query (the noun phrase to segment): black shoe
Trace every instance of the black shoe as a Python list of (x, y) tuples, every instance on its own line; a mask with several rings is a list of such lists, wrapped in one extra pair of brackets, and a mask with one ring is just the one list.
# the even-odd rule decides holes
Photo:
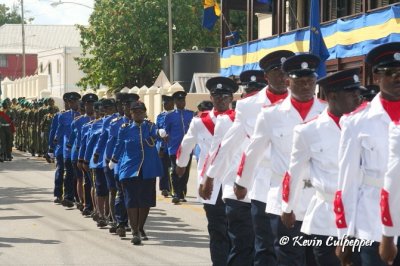
[(144, 230), (142, 230), (144, 229), (140, 230), (141, 238), (143, 241), (147, 241), (148, 239), (148, 238)]
[(131, 241), (131, 243), (133, 243), (135, 245), (139, 245), (141, 244), (141, 240), (140, 233), (138, 232), (134, 233), (133, 232), (133, 237)]
[(66, 199), (62, 199), (64, 200), (60, 203), (64, 206), (70, 208), (74, 207), (74, 202), (70, 200)]
[(126, 237), (126, 234), (125, 225), (119, 225), (117, 229), (116, 230), (116, 235), (117, 233), (119, 237)]
[(99, 214), (98, 216), (97, 212), (92, 212), (91, 216), (93, 220), (97, 222), (99, 219)]
[(108, 225), (105, 218), (103, 217), (102, 217), (98, 219), (97, 224), (98, 227), (104, 227)]
[(181, 202), (186, 202), (188, 201), (184, 198), (178, 200)]
[(84, 208), (82, 212), (82, 215), (86, 216), (90, 216), (92, 212), (92, 211), (86, 208)]
[(111, 226), (109, 229), (109, 233), (112, 233), (113, 234), (117, 232), (117, 226), (115, 225)]
[(180, 202), (179, 198), (177, 197), (173, 197), (172, 199), (172, 203), (177, 204)]
[(60, 204), (62, 201), (60, 197), (56, 197), (53, 202), (57, 204)]
[(165, 197), (168, 197), (169, 195), (169, 194), (168, 190), (162, 190), (161, 195)]

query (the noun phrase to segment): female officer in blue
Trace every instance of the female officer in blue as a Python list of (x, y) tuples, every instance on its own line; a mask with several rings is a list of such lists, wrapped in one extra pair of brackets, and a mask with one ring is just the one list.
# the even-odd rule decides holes
[(109, 165), (111, 170), (119, 161), (119, 178), (123, 188), (128, 215), (133, 235), (132, 243), (136, 245), (141, 244), (141, 237), (147, 241), (147, 237), (144, 231), (144, 225), (148, 215), (150, 208), (156, 206), (156, 177), (162, 175), (162, 166), (156, 149), (155, 142), (158, 136), (158, 131), (156, 125), (145, 119), (146, 117), (146, 108), (144, 103), (138, 101), (131, 103), (130, 107), (133, 122), (123, 124), (119, 131), (117, 144), (114, 150), (112, 159)]

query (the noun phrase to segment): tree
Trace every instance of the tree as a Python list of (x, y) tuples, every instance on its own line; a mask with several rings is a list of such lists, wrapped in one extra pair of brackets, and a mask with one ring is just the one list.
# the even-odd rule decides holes
[[(168, 54), (168, 9), (166, 0), (96, 0), (94, 11), (89, 19), (89, 27), (78, 26), (81, 33), (81, 42), (84, 57), (76, 59), (80, 68), (86, 75), (77, 84), (82, 87), (92, 87), (96, 88), (101, 84), (105, 85), (112, 89), (118, 89), (124, 87), (151, 85), (162, 67), (162, 57)], [(174, 30), (173, 35), (174, 50), (190, 49), (194, 46), (203, 47), (219, 47), (219, 37), (218, 26), (211, 33), (201, 27), (201, 22), (203, 9), (202, 1), (194, 0), (173, 0), (172, 10)]]
[(1, 26), (5, 24), (20, 24), (22, 20), (21, 16), (18, 13), (18, 8), (15, 6), (14, 5), (11, 9), (4, 4), (0, 4), (0, 26)]

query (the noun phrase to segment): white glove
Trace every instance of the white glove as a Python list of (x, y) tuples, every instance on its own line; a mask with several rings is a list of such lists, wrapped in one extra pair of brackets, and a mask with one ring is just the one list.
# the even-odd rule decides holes
[(161, 138), (164, 138), (167, 134), (165, 130), (164, 129), (160, 129), (159, 128), (158, 133)]
[(43, 138), (44, 136), (44, 132), (41, 132), (40, 137)]
[(110, 161), (108, 165), (111, 170), (113, 170), (115, 167), (116, 165), (117, 164), (112, 161)]
[(54, 159), (55, 158), (53, 153), (48, 153), (49, 157), (52, 159)]

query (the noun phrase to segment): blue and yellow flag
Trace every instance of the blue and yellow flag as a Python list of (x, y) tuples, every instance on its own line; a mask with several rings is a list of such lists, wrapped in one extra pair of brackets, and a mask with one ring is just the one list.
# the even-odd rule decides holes
[(220, 8), (218, 4), (215, 0), (204, 0), (203, 5), (204, 5), (203, 24), (202, 22), (203, 27), (209, 29), (207, 30), (212, 30), (216, 22), (221, 14), (221, 12)]
[(326, 76), (326, 68), (325, 61), (329, 58), (329, 53), (324, 41), (320, 27), (320, 13), (319, 0), (311, 0), (310, 21), (310, 38), (309, 51), (310, 53), (320, 57), (321, 61), (319, 66), (317, 70), (318, 78), (322, 78), (322, 77)]

